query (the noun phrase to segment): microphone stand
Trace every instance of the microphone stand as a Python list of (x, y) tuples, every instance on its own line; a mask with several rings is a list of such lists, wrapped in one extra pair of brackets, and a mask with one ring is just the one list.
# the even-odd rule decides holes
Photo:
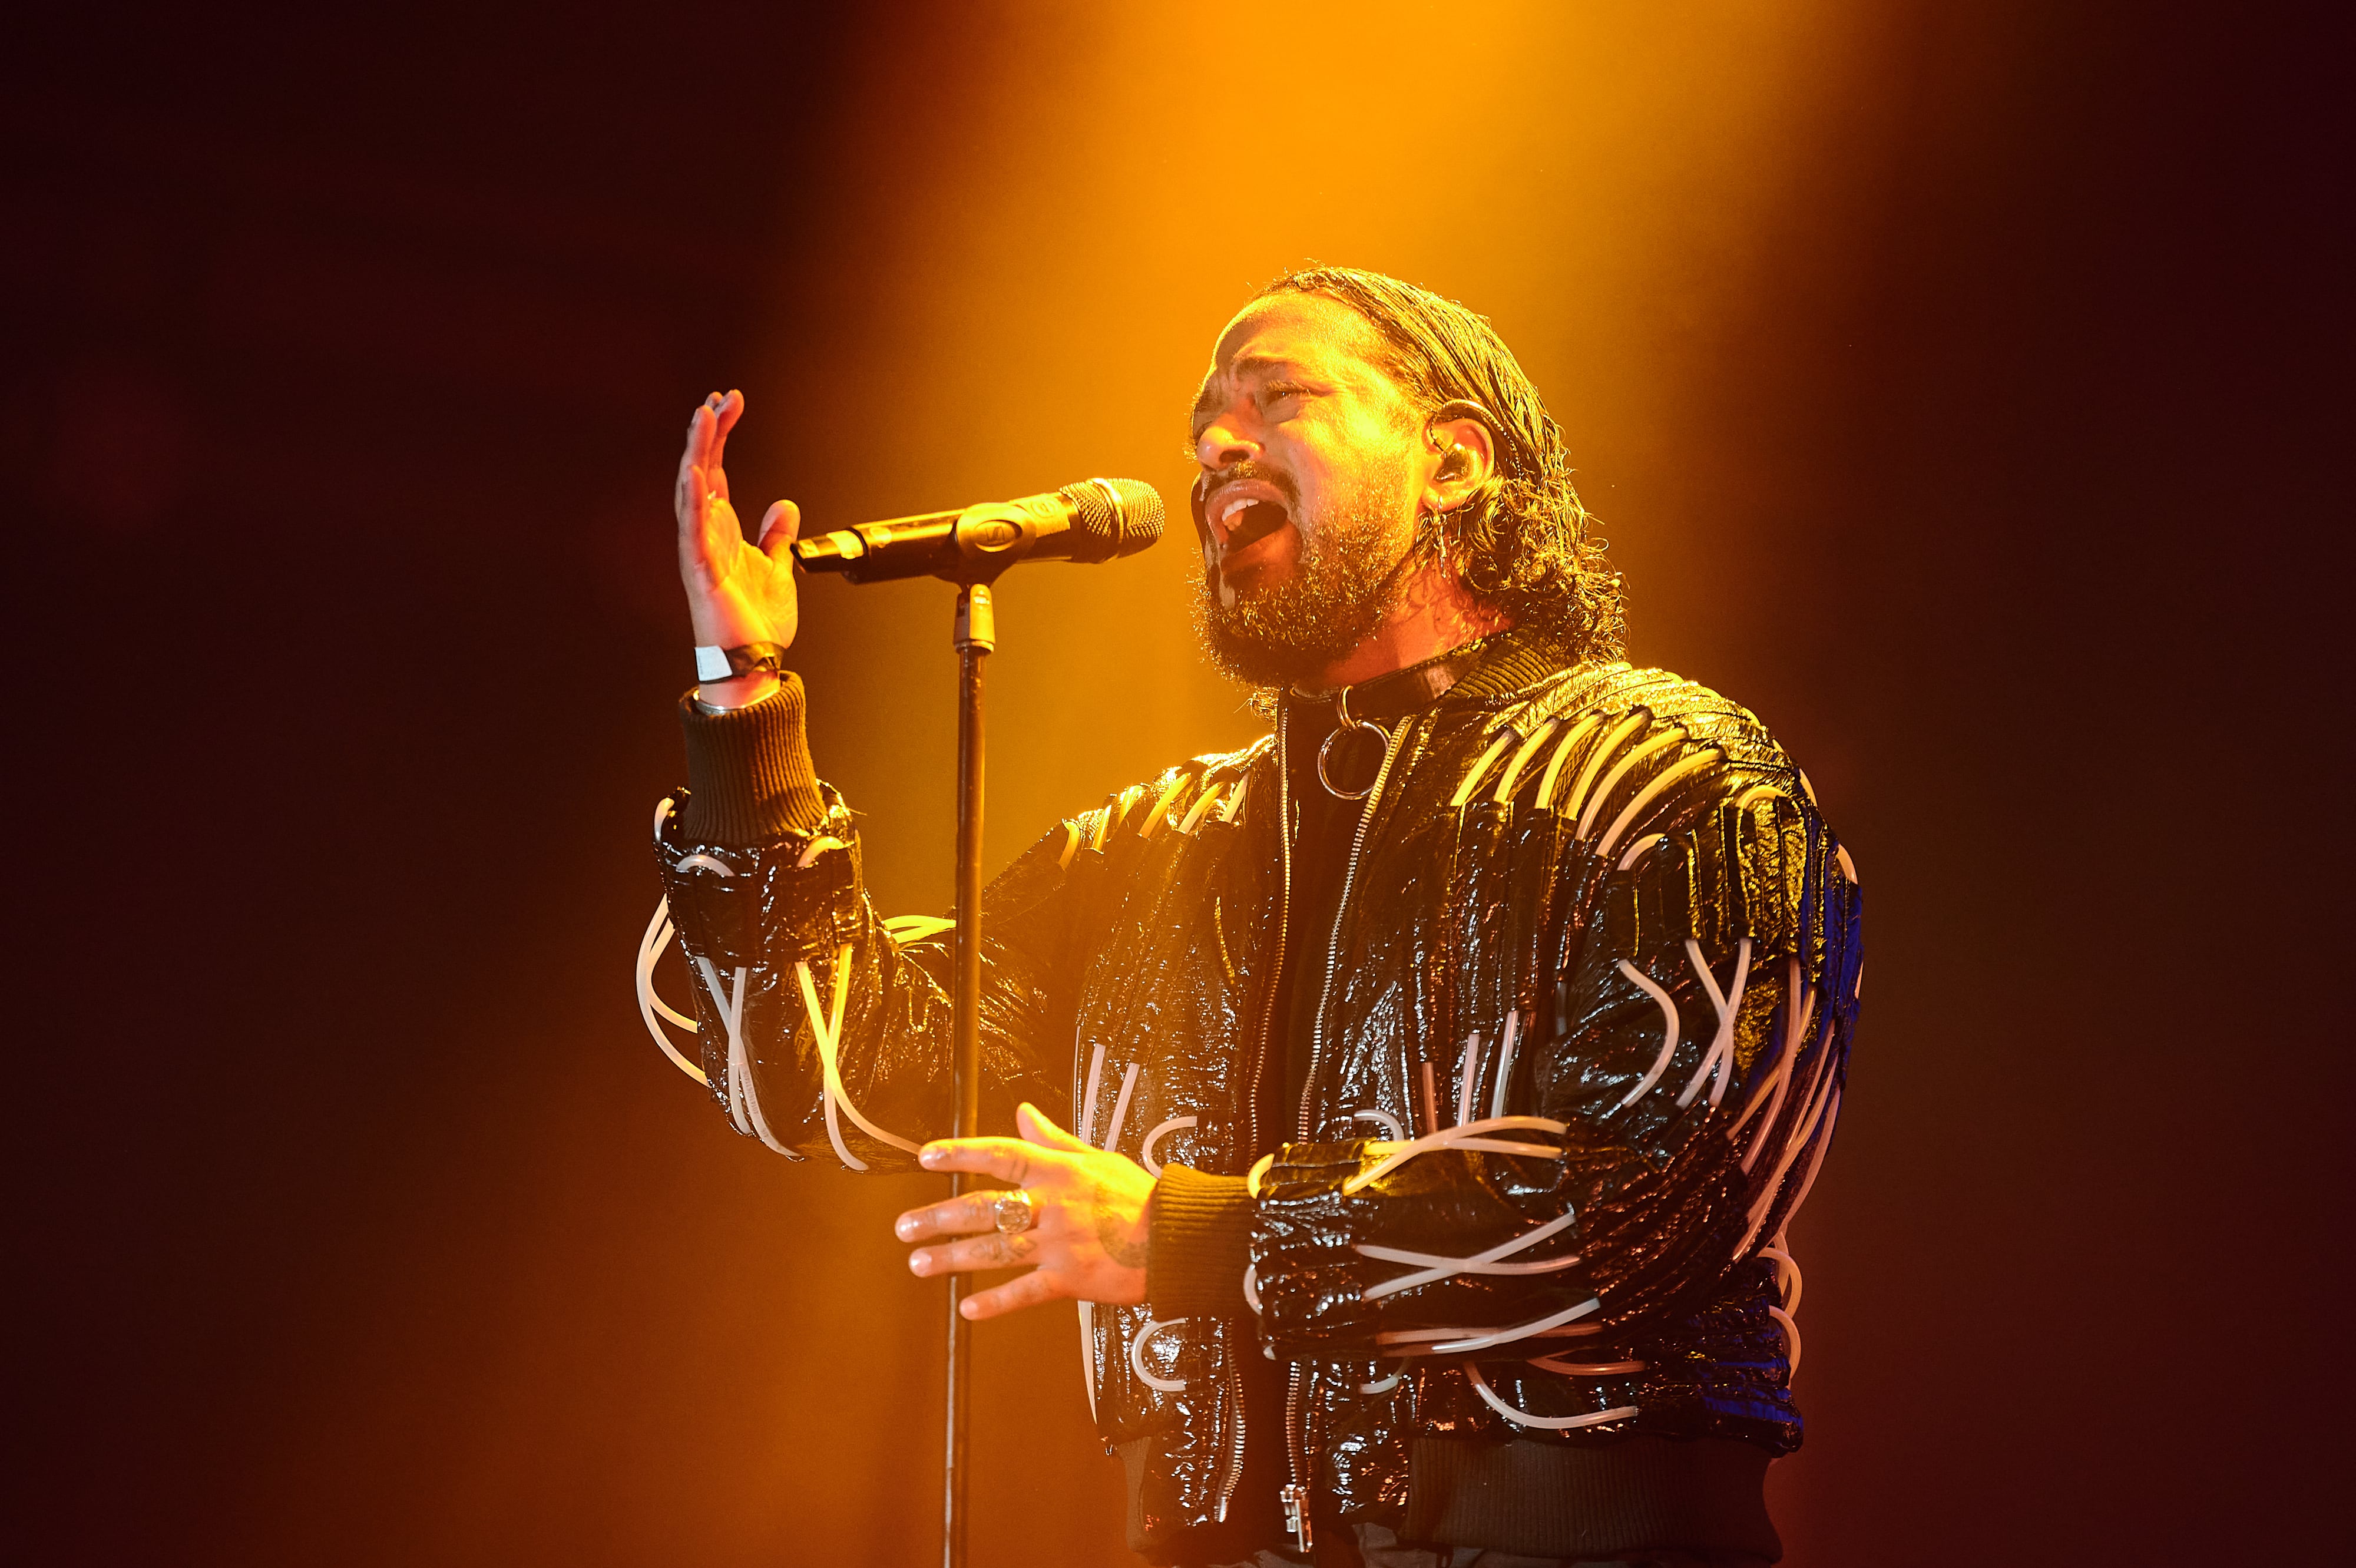
[[(983, 660), (996, 647), (991, 586), (988, 580), (968, 580), (960, 574), (952, 641), (959, 660), (952, 1079), (955, 1136), (962, 1139), (979, 1136), (980, 1049), (981, 847), (983, 811)], [(962, 1275), (949, 1275), (944, 1472), (943, 1568), (965, 1568), (972, 1326), (959, 1312), (968, 1289)], [(984, 559), (966, 563), (994, 576), (1005, 564)], [(952, 1197), (968, 1191), (969, 1178), (961, 1173), (951, 1176)]]

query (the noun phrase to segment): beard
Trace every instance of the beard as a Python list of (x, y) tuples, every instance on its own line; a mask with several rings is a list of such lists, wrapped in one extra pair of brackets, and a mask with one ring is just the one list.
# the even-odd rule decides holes
[(1329, 515), (1302, 535), (1303, 546), (1283, 580), (1221, 602), (1216, 569), (1206, 569), (1195, 607), (1196, 631), (1210, 660), (1229, 677), (1257, 687), (1309, 686), (1366, 639), (1398, 601), (1412, 552), (1406, 541), (1392, 542), (1396, 521), (1385, 503), (1399, 488), (1371, 479), (1327, 509)]

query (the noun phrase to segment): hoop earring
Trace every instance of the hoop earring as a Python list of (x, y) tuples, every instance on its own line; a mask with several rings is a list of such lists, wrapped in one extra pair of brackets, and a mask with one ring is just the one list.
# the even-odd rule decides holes
[(1450, 562), (1448, 542), (1449, 532), (1447, 519), (1451, 514), (1449, 510), (1434, 506), (1429, 513), (1430, 521), (1436, 564), (1443, 575), (1452, 575), (1452, 568)]

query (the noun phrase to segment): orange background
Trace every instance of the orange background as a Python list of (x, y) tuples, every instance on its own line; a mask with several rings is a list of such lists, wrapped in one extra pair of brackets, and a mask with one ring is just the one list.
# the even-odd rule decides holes
[[(15, 537), (27, 1022), (12, 1058), (23, 1335), (11, 1424), (40, 1562), (907, 1563), (933, 1551), (940, 1296), (904, 1273), (887, 1219), (936, 1184), (792, 1167), (738, 1138), (642, 1036), (626, 970), (656, 891), (643, 834), (681, 766), (668, 706), (689, 677), (666, 494), (685, 413), (711, 387), (744, 388), (736, 493), (796, 496), (819, 528), (1128, 473), (1181, 505), (1173, 541), (1135, 563), (1010, 576), (991, 671), (991, 861), (1107, 791), (1255, 727), (1187, 631), (1184, 411), (1218, 327), (1260, 281), (1311, 258), (1396, 272), (1488, 312), (1548, 398), (1630, 589), (1633, 653), (1725, 687), (1774, 725), (1811, 772), (1870, 890), (1873, 974), (1839, 1147), (1800, 1227), (1809, 1444), (1770, 1480), (1794, 1563), (2196, 1563), (2313, 1554), (2331, 1443), (2347, 1058), (2326, 950), (2336, 698), (2320, 688), (2345, 434), (2330, 414), (2346, 273), (2317, 42), (2257, 18), (1829, 1), (1793, 5), (991, 4), (523, 15), (54, 17), (26, 25), (3, 103), (0, 476)], [(949, 590), (813, 585), (801, 647), (819, 768), (865, 811), (872, 886), (889, 914), (945, 905), (950, 842)], [(1119, 1471), (1087, 1433), (1068, 1307), (981, 1330), (975, 1560), (1120, 1564)]]

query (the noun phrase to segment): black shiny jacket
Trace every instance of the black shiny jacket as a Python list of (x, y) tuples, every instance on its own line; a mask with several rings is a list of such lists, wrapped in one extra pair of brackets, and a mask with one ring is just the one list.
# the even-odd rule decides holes
[[(1249, 1316), (1155, 1323), (1150, 1306), (1082, 1307), (1097, 1424), (1139, 1467), (1134, 1531), (1145, 1542), (1221, 1516), (1247, 1442), (1280, 1441), (1345, 1517), (1393, 1525), (1405, 1519), (1410, 1442), (1454, 1436), (1597, 1445), (1630, 1434), (1740, 1438), (1779, 1455), (1800, 1441), (1788, 1377), (1797, 1346), (1784, 1229), (1814, 1180), (1837, 1115), (1860, 981), (1858, 881), (1796, 769), (1747, 710), (1677, 676), (1612, 663), (1567, 669), (1518, 692), (1441, 700), (1398, 725), (1356, 836), (1322, 988), (1312, 1067), (1290, 1143), (1256, 1174)], [(1244, 1173), (1254, 1069), (1266, 1052), (1290, 879), (1281, 733), (1236, 754), (1194, 759), (1048, 832), (991, 884), (985, 900), (984, 1126), (1032, 1099), (1089, 1140), (1144, 1163)], [(749, 850), (684, 842), (671, 815), (658, 820), (659, 873), (693, 971), (702, 1066), (735, 1126), (790, 1155), (905, 1170), (916, 1144), (949, 1133), (949, 963), (938, 927), (880, 920), (864, 899), (851, 816), (834, 797), (822, 829)], [(1234, 1359), (1269, 1348), (1295, 1369), (1283, 1434), (1246, 1433)]]

